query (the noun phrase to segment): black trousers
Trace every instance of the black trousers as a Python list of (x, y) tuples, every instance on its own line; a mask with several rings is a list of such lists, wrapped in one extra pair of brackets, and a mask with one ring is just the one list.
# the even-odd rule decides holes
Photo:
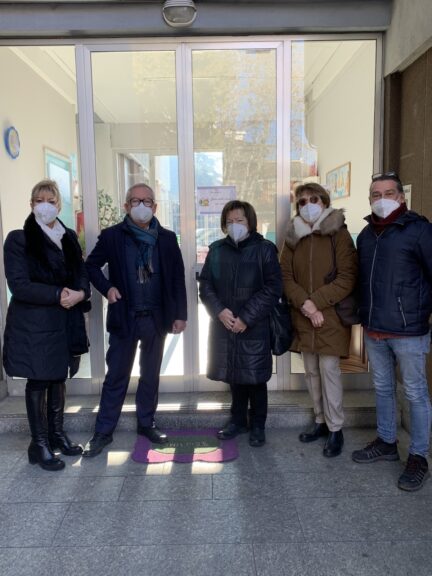
[(45, 380), (27, 379), (26, 389), (30, 391), (41, 391), (45, 390), (51, 386), (52, 385), (58, 384), (62, 384), (65, 380), (66, 379), (56, 380)]
[(96, 421), (95, 432), (106, 434), (111, 434), (117, 425), (128, 387), (138, 342), (140, 342), (140, 354), (139, 358), (140, 374), (136, 395), (137, 423), (142, 426), (151, 426), (154, 421), (154, 416), (158, 401), (159, 377), (163, 355), (165, 335), (158, 332), (152, 316), (135, 317), (131, 333), (125, 338), (120, 338), (114, 334), (110, 334), (109, 347), (106, 357), (106, 362), (108, 369), (103, 385), (99, 410)]
[(267, 389), (267, 383), (261, 383), (252, 385), (234, 384), (230, 385), (232, 395), (231, 414), (233, 422), (240, 426), (246, 426), (248, 422), (248, 407), (250, 404), (249, 415), (249, 425), (252, 427), (258, 427), (264, 429), (267, 415), (268, 402)]

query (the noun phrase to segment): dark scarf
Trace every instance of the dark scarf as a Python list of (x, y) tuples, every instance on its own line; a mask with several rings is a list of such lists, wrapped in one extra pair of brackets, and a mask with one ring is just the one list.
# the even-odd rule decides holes
[[(32, 212), (27, 218), (24, 224), (25, 246), (26, 254), (36, 260), (46, 269), (51, 269), (46, 251), (47, 241), (51, 242), (37, 223), (34, 215)], [(66, 269), (69, 277), (69, 287), (73, 289), (78, 289), (79, 273), (82, 263), (82, 256), (81, 249), (77, 240), (66, 226), (60, 221), (66, 231), (61, 240)]]
[(127, 225), (127, 231), (131, 236), (135, 243), (138, 249), (136, 261), (137, 279), (138, 283), (142, 284), (148, 282), (154, 272), (152, 263), (153, 250), (158, 238), (158, 220), (153, 216), (150, 222), (149, 227), (145, 229), (137, 226), (129, 216), (125, 216), (125, 221)]
[(371, 215), (371, 223), (376, 234), (379, 235), (383, 232), (386, 227), (394, 222), (403, 214), (408, 210), (405, 202), (404, 202), (385, 219), (377, 216), (372, 212)]

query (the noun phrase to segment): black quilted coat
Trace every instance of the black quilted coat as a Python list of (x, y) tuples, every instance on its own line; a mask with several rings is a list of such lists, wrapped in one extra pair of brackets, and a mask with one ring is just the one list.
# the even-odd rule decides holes
[(68, 311), (60, 305), (61, 290), (65, 287), (77, 290), (83, 289), (87, 299), (90, 295), (90, 288), (79, 244), (75, 232), (67, 228), (62, 240), (62, 251), (43, 233), (32, 214), (27, 218), (23, 230), (14, 230), (8, 234), (4, 247), (4, 259), (6, 278), (12, 295), (7, 314), (4, 341), (3, 361), (7, 375), (40, 380), (58, 380), (65, 379), (69, 368), (76, 370), (78, 366), (76, 359), (88, 349), (83, 312), (89, 310), (89, 302), (81, 302)]
[[(282, 278), (275, 245), (257, 233), (252, 233), (249, 237), (237, 245), (229, 237), (211, 244), (200, 278), (200, 296), (211, 318), (210, 326), (207, 375), (208, 379), (221, 381), (231, 384), (254, 384), (265, 383), (270, 379), (272, 371), (272, 359), (270, 346), (269, 315), (282, 293)], [(235, 316), (239, 316), (248, 327), (242, 334), (235, 334), (227, 330), (218, 318), (218, 314), (225, 308), (230, 309)]]

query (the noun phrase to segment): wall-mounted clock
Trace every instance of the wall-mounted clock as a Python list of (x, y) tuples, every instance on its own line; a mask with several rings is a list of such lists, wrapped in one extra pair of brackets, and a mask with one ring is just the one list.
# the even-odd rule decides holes
[(4, 134), (4, 141), (7, 153), (9, 154), (11, 158), (15, 159), (19, 156), (20, 152), (20, 141), (18, 132), (15, 127), (11, 126), (11, 127), (7, 128)]

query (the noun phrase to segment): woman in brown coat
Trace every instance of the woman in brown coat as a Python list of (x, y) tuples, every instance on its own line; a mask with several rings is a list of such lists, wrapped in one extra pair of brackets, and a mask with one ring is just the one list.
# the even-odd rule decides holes
[[(330, 196), (320, 184), (310, 183), (298, 186), (295, 192), (296, 216), (290, 221), (281, 256), (281, 265), (285, 294), (291, 303), (293, 324), (297, 333), (291, 349), (302, 353), (305, 369), (306, 382), (313, 402), (315, 421), (313, 428), (299, 435), (300, 442), (312, 442), (323, 436), (328, 436), (323, 453), (327, 458), (341, 454), (343, 443), (342, 427), (344, 420), (342, 400), (343, 395), (339, 359), (349, 355), (351, 328), (343, 326), (335, 310), (335, 304), (350, 294), (355, 286), (357, 274), (357, 258), (354, 244), (346, 227), (343, 210), (330, 208)], [(335, 267), (336, 263), (335, 277), (331, 280), (329, 276)]]

